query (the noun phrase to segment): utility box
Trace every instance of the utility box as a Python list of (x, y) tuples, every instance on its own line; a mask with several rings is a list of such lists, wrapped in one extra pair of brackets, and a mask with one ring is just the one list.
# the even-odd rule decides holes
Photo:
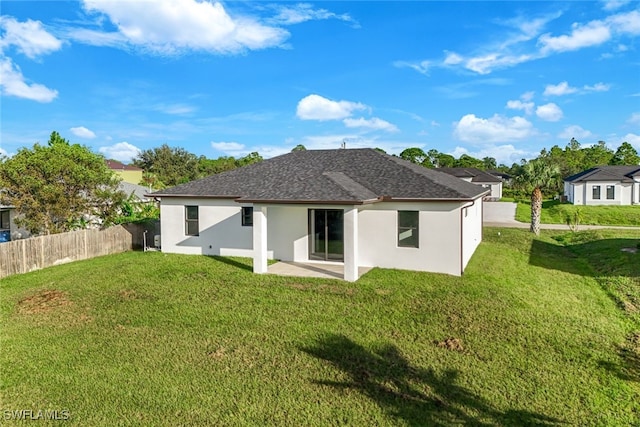
[(161, 246), (161, 236), (159, 235), (154, 235), (154, 247), (156, 248), (160, 248)]

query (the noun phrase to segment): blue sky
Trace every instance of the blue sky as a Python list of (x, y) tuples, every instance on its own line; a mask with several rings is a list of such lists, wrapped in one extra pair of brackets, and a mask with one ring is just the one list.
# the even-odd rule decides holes
[(1, 1), (0, 77), (1, 101), (0, 154), (10, 155), (22, 147), (46, 142), (52, 130), (105, 156), (127, 162), (140, 150), (167, 144), (212, 158), (224, 155), (240, 156), (256, 150), (266, 158), (287, 152), (300, 143), (309, 149), (334, 148), (379, 147), (394, 155), (409, 147), (433, 148), (454, 155), (491, 156), (508, 165), (537, 155), (543, 147), (565, 146), (573, 136), (585, 146), (603, 140), (614, 149), (626, 140), (640, 150), (640, 5), (637, 1), (507, 2), (494, 1), (452, 2), (410, 1), (307, 2), (159, 0), (155, 1), (91, 0), (76, 2)]

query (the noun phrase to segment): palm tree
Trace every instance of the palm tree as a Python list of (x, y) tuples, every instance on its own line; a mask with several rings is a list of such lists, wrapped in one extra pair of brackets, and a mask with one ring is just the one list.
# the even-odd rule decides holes
[(558, 187), (560, 176), (560, 170), (557, 164), (546, 162), (541, 159), (534, 159), (523, 166), (523, 174), (518, 177), (521, 183), (527, 190), (531, 190), (531, 222), (530, 231), (538, 235), (540, 230), (540, 219), (542, 207), (542, 188)]

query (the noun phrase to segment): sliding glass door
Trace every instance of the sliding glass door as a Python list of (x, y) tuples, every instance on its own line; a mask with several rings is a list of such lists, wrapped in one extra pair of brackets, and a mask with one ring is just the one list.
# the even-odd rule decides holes
[(309, 258), (319, 260), (343, 261), (344, 257), (343, 250), (344, 243), (343, 238), (344, 233), (343, 210), (319, 209), (309, 209), (309, 233), (310, 239)]

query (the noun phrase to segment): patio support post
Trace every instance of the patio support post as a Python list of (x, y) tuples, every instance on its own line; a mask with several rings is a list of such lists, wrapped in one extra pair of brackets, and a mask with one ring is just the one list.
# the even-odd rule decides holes
[(348, 208), (344, 210), (344, 280), (349, 281), (355, 281), (359, 279), (358, 260), (358, 210), (356, 206)]
[(267, 273), (267, 206), (254, 205), (253, 212), (253, 269), (254, 273), (262, 274)]

